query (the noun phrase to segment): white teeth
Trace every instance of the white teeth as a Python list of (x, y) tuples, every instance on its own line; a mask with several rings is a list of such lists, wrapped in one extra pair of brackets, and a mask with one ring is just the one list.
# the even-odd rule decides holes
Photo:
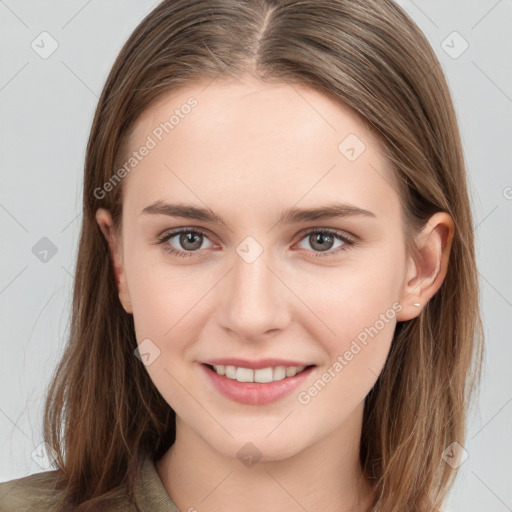
[(291, 377), (304, 370), (306, 366), (296, 367), (287, 367), (281, 366), (264, 368), (255, 370), (241, 367), (237, 367), (229, 365), (212, 365), (217, 374), (226, 376), (227, 378), (241, 382), (248, 382), (267, 383), (281, 380), (287, 377)]
[(285, 378), (286, 376), (286, 368), (283, 366), (278, 366), (273, 369), (273, 380), (281, 380)]
[(290, 367), (286, 368), (286, 377), (290, 377), (294, 376), (297, 372), (297, 369), (293, 367)]
[(236, 368), (236, 370), (235, 377), (237, 381), (242, 382), (253, 382), (254, 380), (254, 371), (250, 369), (242, 368)]
[(254, 370), (254, 382), (263, 383), (268, 383), (273, 381), (273, 370), (270, 366), (266, 368)]

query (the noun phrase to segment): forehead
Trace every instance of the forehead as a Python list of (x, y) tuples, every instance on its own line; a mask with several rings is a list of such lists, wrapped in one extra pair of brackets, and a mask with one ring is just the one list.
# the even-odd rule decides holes
[(252, 78), (196, 84), (166, 94), (144, 112), (135, 125), (128, 142), (130, 152), (146, 146), (151, 147), (126, 179), (126, 200), (138, 207), (158, 199), (166, 199), (187, 193), (187, 200), (195, 197), (216, 198), (223, 204), (244, 200), (246, 205), (253, 203), (263, 207), (272, 203), (293, 204), (302, 199), (335, 200), (356, 204), (363, 208), (384, 211), (399, 201), (396, 177), (390, 163), (384, 156), (380, 140), (342, 104), (306, 86), (286, 83), (265, 83)]

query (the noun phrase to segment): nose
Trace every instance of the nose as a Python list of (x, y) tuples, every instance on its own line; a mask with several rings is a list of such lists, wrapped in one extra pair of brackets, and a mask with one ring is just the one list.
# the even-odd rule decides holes
[(254, 261), (249, 263), (237, 254), (234, 255), (234, 267), (222, 282), (218, 291), (219, 297), (219, 306), (218, 313), (221, 327), (231, 334), (248, 341), (255, 341), (265, 336), (276, 334), (287, 327), (291, 321), (290, 302), (290, 292), (283, 283), (283, 276), (277, 277), (277, 272), (265, 251)]

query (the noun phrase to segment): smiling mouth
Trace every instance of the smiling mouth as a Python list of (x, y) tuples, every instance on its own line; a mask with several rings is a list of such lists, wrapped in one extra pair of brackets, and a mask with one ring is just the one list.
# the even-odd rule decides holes
[(243, 383), (259, 383), (264, 384), (284, 380), (299, 374), (316, 365), (300, 366), (293, 366), (289, 367), (281, 366), (268, 367), (254, 370), (249, 368), (239, 367), (228, 365), (216, 365), (204, 364), (218, 375)]

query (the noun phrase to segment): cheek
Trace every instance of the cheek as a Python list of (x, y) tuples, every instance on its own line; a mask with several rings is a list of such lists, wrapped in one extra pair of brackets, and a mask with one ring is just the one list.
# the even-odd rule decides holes
[(204, 319), (198, 316), (202, 311), (198, 303), (205, 294), (205, 281), (198, 285), (196, 279), (191, 279), (190, 274), (177, 267), (173, 269), (167, 266), (133, 258), (127, 268), (129, 290), (133, 309), (133, 314), (136, 337), (139, 343), (150, 340), (149, 351), (156, 355), (151, 358), (150, 364), (146, 364), (146, 369), (155, 386), (170, 406), (177, 411), (186, 411), (190, 407), (189, 396), (184, 390), (190, 377), (183, 363), (189, 346), (193, 346)]
[(172, 267), (161, 262), (155, 263), (155, 257), (134, 256), (126, 264), (127, 282), (133, 310), (134, 321), (138, 337), (153, 337), (160, 342), (174, 336), (173, 332), (181, 328), (182, 322), (205, 293), (204, 273), (201, 279), (195, 277), (188, 266), (186, 271), (178, 266)]
[[(316, 340), (321, 345), (326, 357), (319, 376), (324, 382), (319, 384), (319, 389), (328, 382), (327, 387), (331, 389), (333, 401), (340, 399), (347, 403), (351, 401), (355, 404), (362, 400), (373, 386), (385, 363), (391, 344), (396, 324), (396, 316), (403, 307), (399, 303), (402, 273), (400, 253), (393, 258), (373, 259), (373, 264), (363, 265), (358, 262), (332, 272), (329, 279), (302, 279), (299, 294), (315, 314), (302, 314), (302, 325), (308, 330), (310, 338)], [(389, 260), (397, 262), (389, 266)]]
[(385, 364), (391, 345), (396, 324), (396, 316), (401, 307), (398, 302), (391, 303), (374, 295), (371, 300), (356, 304), (340, 300), (338, 309), (332, 311), (330, 318), (330, 327), (336, 332), (325, 334), (325, 330), (317, 326), (312, 330), (311, 335), (316, 337), (326, 354), (325, 364), (316, 369), (314, 378), (304, 388), (299, 389), (296, 397), (299, 404), (306, 406), (309, 414), (322, 418), (327, 429), (344, 421), (358, 405), (362, 403), (376, 382)]
[[(295, 278), (294, 289), (305, 304), (309, 306), (313, 314), (308, 316), (313, 320), (307, 324), (319, 335), (313, 339), (330, 339), (329, 344), (334, 347), (338, 343), (342, 347), (344, 342), (355, 337), (367, 327), (371, 326), (390, 309), (393, 311), (393, 304), (399, 299), (402, 279), (401, 260), (398, 254), (393, 265), (382, 263), (388, 259), (373, 258), (368, 262), (353, 260), (341, 263), (339, 268), (323, 269), (321, 273), (301, 273), (300, 278)], [(389, 324), (389, 311), (384, 324)], [(302, 318), (306, 318), (305, 313)]]
[(184, 362), (190, 359), (189, 350), (193, 348), (207, 320), (210, 306), (208, 292), (214, 285), (217, 278), (212, 274), (195, 274), (190, 266), (186, 270), (163, 263), (156, 263), (146, 260), (133, 258), (127, 268), (128, 281), (133, 314), (136, 337), (139, 343), (147, 339), (151, 340), (150, 347), (157, 355), (146, 368), (153, 382), (168, 404), (179, 412), (190, 406), (187, 393), (182, 390), (189, 387), (190, 369)]

